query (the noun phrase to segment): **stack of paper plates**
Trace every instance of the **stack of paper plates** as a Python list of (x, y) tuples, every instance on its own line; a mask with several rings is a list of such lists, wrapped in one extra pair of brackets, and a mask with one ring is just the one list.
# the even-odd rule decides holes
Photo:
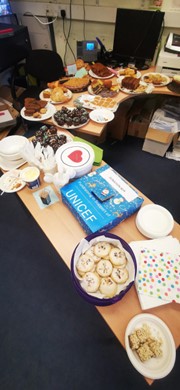
[(153, 204), (148, 204), (150, 205), (143, 206), (139, 211), (136, 218), (136, 225), (139, 231), (145, 236), (149, 238), (155, 238), (167, 236), (172, 230), (174, 225), (174, 220), (172, 216), (168, 210), (163, 207), (159, 205)]

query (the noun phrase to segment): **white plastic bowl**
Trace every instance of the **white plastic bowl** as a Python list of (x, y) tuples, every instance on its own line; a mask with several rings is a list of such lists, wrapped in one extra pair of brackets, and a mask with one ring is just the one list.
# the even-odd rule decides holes
[(11, 162), (16, 161), (18, 161), (22, 159), (23, 158), (21, 152), (16, 153), (12, 154), (5, 154), (0, 152), (0, 157), (5, 161), (13, 161)]
[(6, 157), (7, 158), (9, 156), (14, 158), (12, 159), (20, 158), (19, 154), (20, 152), (25, 146), (29, 141), (28, 140), (26, 137), (18, 135), (12, 135), (1, 140), (0, 143), (0, 153), (2, 157)]

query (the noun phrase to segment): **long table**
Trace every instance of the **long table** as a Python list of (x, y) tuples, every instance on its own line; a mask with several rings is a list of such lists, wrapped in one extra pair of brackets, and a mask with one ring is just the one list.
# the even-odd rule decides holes
[[(158, 94), (162, 95), (173, 96), (179, 96), (179, 95), (171, 91), (166, 87), (168, 86), (161, 86), (163, 87), (156, 86), (153, 90), (152, 94), (145, 94), (147, 93), (134, 95), (127, 94), (121, 91), (114, 97), (113, 98), (117, 103), (120, 107), (120, 103), (122, 103), (128, 100), (136, 99), (140, 96), (144, 96), (146, 98), (153, 95), (158, 95)], [(106, 136), (106, 132), (108, 132), (108, 128), (109, 124), (104, 125), (90, 121), (89, 123), (77, 130), (78, 133), (82, 133), (82, 135), (86, 135), (94, 137), (97, 142), (97, 144), (102, 137), (103, 141), (103, 133), (105, 137)], [(64, 104), (63, 105), (71, 107), (74, 106), (74, 100), (78, 98), (78, 97), (82, 95), (82, 91), (81, 93), (74, 93), (72, 98), (68, 103)], [(121, 119), (120, 117), (119, 119), (118, 108), (115, 114), (115, 118), (111, 123), (111, 129), (112, 127), (113, 126), (117, 126), (117, 120)], [(145, 71), (141, 71), (142, 76), (147, 73), (151, 72), (155, 72), (155, 67), (152, 67)], [(62, 105), (56, 105), (57, 110), (61, 109)], [(89, 93), (87, 92), (83, 92), (83, 96), (85, 93)], [(51, 123), (50, 119), (47, 123)], [(111, 79), (115, 79), (115, 77)], [(120, 116), (122, 115), (120, 112)], [(119, 129), (119, 124), (118, 127)], [(117, 131), (118, 133), (118, 128)]]
[[(74, 249), (81, 239), (86, 236), (84, 231), (76, 219), (69, 210), (62, 202), (61, 196), (58, 190), (52, 185), (55, 192), (59, 199), (59, 202), (53, 204), (48, 208), (40, 209), (35, 199), (32, 194), (33, 192), (26, 187), (17, 193), (19, 197), (36, 221), (67, 266), (70, 268), (71, 257)], [(166, 323), (173, 335), (176, 347), (180, 346), (180, 306), (174, 302), (167, 305), (160, 306), (147, 311), (142, 311), (134, 285), (128, 292), (122, 300), (111, 306), (105, 307), (97, 307), (97, 309), (117, 338), (121, 344), (125, 347), (124, 337), (126, 328), (128, 323), (132, 317), (143, 312), (147, 312), (156, 315)], [(136, 213), (111, 230), (111, 232), (119, 236), (129, 243), (132, 241), (137, 241), (147, 239), (140, 233), (136, 227), (135, 221)], [(171, 233), (172, 236), (180, 239), (180, 225), (176, 223)], [(139, 195), (143, 196), (144, 200), (144, 205), (152, 202), (138, 190)], [(41, 188), (48, 186), (41, 177)], [(149, 384), (153, 383), (151, 379), (145, 378)]]

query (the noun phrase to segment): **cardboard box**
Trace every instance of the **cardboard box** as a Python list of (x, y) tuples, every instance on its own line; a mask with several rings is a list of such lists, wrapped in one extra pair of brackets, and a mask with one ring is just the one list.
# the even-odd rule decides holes
[(139, 209), (143, 202), (143, 198), (138, 196), (138, 193), (114, 170), (109, 165), (105, 165), (96, 170), (68, 184), (61, 188), (62, 201), (66, 204), (83, 228), (88, 234), (96, 232), (100, 232), (107, 231), (111, 229), (122, 221), (129, 217)]
[(130, 118), (128, 128), (127, 134), (131, 136), (138, 137), (138, 138), (142, 138), (144, 139), (146, 135), (149, 125), (149, 120), (146, 119), (141, 117), (141, 116), (134, 116)]
[(7, 104), (5, 100), (0, 98), (0, 130), (2, 129), (3, 131), (6, 127), (17, 124), (16, 123), (16, 119), (19, 114), (12, 106)]
[(128, 135), (144, 139), (146, 135), (148, 128), (154, 112), (155, 108), (155, 100), (149, 99), (143, 97), (139, 97), (136, 102), (136, 99), (131, 110), (131, 115), (129, 121), (128, 128), (128, 132), (127, 130)]
[(142, 150), (159, 156), (163, 157), (168, 149), (175, 135), (174, 133), (171, 133), (157, 129), (156, 129), (149, 127), (148, 131), (147, 131), (145, 139)]
[(107, 136), (109, 136), (115, 139), (119, 140), (123, 140), (127, 132), (129, 120), (130, 112), (131, 108), (133, 104), (133, 97), (132, 99), (128, 99), (123, 102), (119, 105), (114, 118), (111, 122), (107, 123), (106, 128)]
[(158, 155), (163, 157), (167, 151), (172, 142), (175, 135), (178, 131), (179, 127), (178, 121), (175, 119), (166, 115), (166, 111), (162, 109), (157, 109), (154, 113), (147, 132), (143, 146), (142, 150), (154, 154)]

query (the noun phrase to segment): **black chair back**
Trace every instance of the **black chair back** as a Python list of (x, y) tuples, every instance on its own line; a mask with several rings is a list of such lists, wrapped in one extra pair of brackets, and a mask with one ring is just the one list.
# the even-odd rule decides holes
[(50, 82), (56, 80), (65, 75), (65, 72), (62, 60), (59, 54), (56, 52), (50, 50), (40, 49), (36, 49), (38, 50), (34, 50), (30, 51), (28, 56), (26, 60), (26, 74), (29, 74), (34, 77), (40, 82)]

